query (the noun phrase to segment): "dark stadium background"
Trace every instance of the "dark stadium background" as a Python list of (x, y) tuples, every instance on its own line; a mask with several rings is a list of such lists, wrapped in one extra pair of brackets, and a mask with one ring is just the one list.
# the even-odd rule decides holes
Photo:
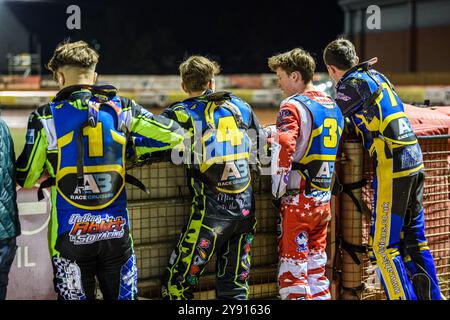
[[(178, 65), (184, 56), (192, 54), (203, 54), (220, 61), (224, 74), (237, 73), (268, 73), (267, 57), (299, 46), (311, 51), (318, 63), (318, 71), (326, 71), (321, 58), (321, 51), (327, 43), (343, 32), (343, 13), (336, 1), (294, 1), (290, 0), (268, 1), (245, 1), (241, 0), (215, 1), (196, 0), (192, 1), (104, 1), (38, 1), (6, 1), (11, 10), (30, 32), (30, 46), (32, 51), (41, 51), (42, 65), (47, 62), (57, 43), (67, 38), (74, 40), (83, 39), (98, 49), (101, 55), (98, 72), (105, 74), (176, 74)], [(81, 30), (69, 30), (66, 26), (67, 15), (66, 8), (71, 4), (77, 4), (81, 10)]]

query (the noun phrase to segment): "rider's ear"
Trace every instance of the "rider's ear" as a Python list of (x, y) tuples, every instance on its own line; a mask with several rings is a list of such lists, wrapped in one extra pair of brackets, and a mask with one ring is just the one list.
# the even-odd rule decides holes
[(290, 74), (290, 75), (294, 81), (300, 80), (302, 79), (301, 74), (299, 71), (295, 71)]
[(65, 82), (65, 78), (63, 73), (61, 72), (56, 72), (57, 82), (59, 85), (60, 86), (64, 86)]
[(188, 94), (189, 92), (184, 82), (181, 82), (181, 86), (183, 91)]
[(214, 91), (215, 91), (215, 80), (213, 77), (208, 83), (208, 88)]

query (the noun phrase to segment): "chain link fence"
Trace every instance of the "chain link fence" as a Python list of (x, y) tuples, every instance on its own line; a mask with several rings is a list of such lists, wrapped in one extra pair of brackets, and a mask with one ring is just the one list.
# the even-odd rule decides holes
[[(139, 272), (138, 284), (140, 296), (151, 299), (160, 299), (161, 277), (168, 263), (170, 255), (177, 242), (183, 226), (187, 223), (190, 212), (191, 198), (188, 191), (185, 171), (182, 166), (175, 166), (164, 161), (145, 167), (133, 169), (130, 173), (140, 179), (151, 191), (147, 194), (132, 186), (127, 189), (130, 216)], [(335, 241), (335, 237), (341, 235), (344, 240), (357, 246), (368, 242), (373, 193), (371, 182), (373, 174), (371, 160), (363, 150), (359, 141), (345, 141), (344, 146), (344, 157), (341, 161), (341, 176), (344, 183), (351, 183), (366, 177), (368, 183), (365, 187), (353, 191), (356, 197), (363, 200), (367, 207), (362, 213), (357, 210), (352, 200), (343, 192), (336, 200), (337, 213), (335, 223), (330, 224), (327, 272), (335, 288), (333, 299), (353, 299), (376, 300), (386, 299), (382, 286), (366, 254), (356, 254), (361, 263), (357, 265), (353, 258), (340, 245), (339, 239)], [(418, 137), (423, 152), (426, 176), (423, 202), (426, 220), (426, 234), (435, 262), (442, 293), (445, 297), (450, 298), (450, 159), (449, 136)], [(270, 176), (261, 176), (253, 181), (256, 201), (257, 229), (255, 236), (252, 254), (252, 269), (250, 279), (250, 299), (273, 299), (278, 297), (277, 281), (277, 266), (278, 260), (276, 234), (276, 215), (272, 206), (270, 190), (271, 186)], [(200, 278), (195, 295), (195, 299), (215, 299), (215, 256), (209, 263), (204, 273)]]
[[(434, 258), (438, 278), (442, 294), (448, 299), (450, 295), (450, 146), (449, 142), (450, 135), (440, 135), (436, 136), (423, 136), (418, 138), (422, 149), (426, 175), (424, 188), (423, 201), (426, 222), (425, 231), (431, 252)], [(360, 266), (350, 259), (347, 252), (341, 250), (340, 258), (342, 275), (341, 279), (349, 278), (358, 280), (348, 288), (342, 285), (345, 281), (341, 281), (341, 292), (340, 298), (344, 298), (349, 295), (353, 299), (374, 300), (382, 300), (386, 299), (383, 288), (366, 254), (357, 254), (361, 261)], [(355, 245), (368, 243), (370, 226), (370, 216), (362, 214), (353, 207), (353, 213), (342, 212), (342, 216), (350, 217), (350, 221), (341, 220), (346, 230), (354, 233), (361, 241)], [(373, 192), (371, 185), (373, 174), (372, 161), (366, 152), (361, 160), (363, 165), (363, 176), (367, 179), (368, 183), (362, 190), (361, 194), (354, 193), (357, 198), (361, 197), (368, 209), (372, 210), (373, 202)], [(350, 261), (351, 267), (346, 269), (341, 265), (344, 260)], [(344, 194), (340, 197), (350, 198)]]
[[(139, 296), (151, 299), (156, 299), (160, 298), (161, 277), (168, 263), (170, 255), (176, 244), (183, 227), (188, 221), (191, 210), (191, 199), (187, 185), (187, 180), (184, 168), (167, 162), (158, 162), (146, 167), (132, 169), (130, 173), (143, 182), (150, 189), (150, 194), (146, 194), (136, 187), (127, 188), (128, 206), (136, 254), (139, 277), (138, 282)], [(278, 293), (276, 286), (276, 273), (278, 258), (276, 236), (276, 221), (270, 195), (270, 176), (262, 176), (253, 182), (256, 201), (257, 229), (254, 240), (252, 255), (252, 270), (250, 280), (250, 298), (257, 299), (269, 299), (275, 297)], [(216, 258), (212, 257), (200, 279), (197, 290), (193, 296), (197, 299), (215, 299), (215, 274)]]

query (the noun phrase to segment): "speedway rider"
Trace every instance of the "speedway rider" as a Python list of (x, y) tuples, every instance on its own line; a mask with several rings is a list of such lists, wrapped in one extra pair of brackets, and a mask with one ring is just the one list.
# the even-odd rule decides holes
[(128, 216), (125, 183), (129, 181), (139, 185), (137, 181), (126, 174), (126, 157), (132, 155), (135, 161), (140, 161), (141, 155), (172, 148), (183, 140), (183, 131), (174, 121), (152, 114), (131, 100), (117, 95), (117, 89), (112, 86), (94, 86), (97, 76), (95, 69), (99, 55), (83, 41), (62, 43), (57, 47), (48, 65), (61, 89), (52, 101), (38, 108), (29, 116), (25, 147), (17, 162), (17, 181), (23, 188), (32, 188), (45, 172), (50, 176), (39, 187), (39, 198), (43, 198), (42, 189), (51, 186), (51, 217), (49, 225), (49, 248), (54, 270), (54, 285), (59, 299), (95, 299), (96, 277), (104, 299), (135, 299), (137, 295), (137, 270)]
[(304, 50), (298, 48), (269, 58), (268, 65), (277, 74), (279, 87), (287, 98), (281, 102), (275, 129), (272, 136), (272, 193), (279, 210), (279, 263), (278, 282), (281, 299), (317, 299), (326, 300), (331, 299), (328, 280), (325, 275), (327, 226), (331, 216), (330, 204), (331, 194), (330, 190), (335, 160), (343, 127), (343, 117), (337, 105), (327, 96), (316, 89), (312, 83), (315, 67), (314, 59)]
[(249, 290), (248, 279), (250, 272), (250, 252), (256, 226), (255, 203), (251, 182), (251, 167), (257, 169), (257, 150), (258, 140), (261, 130), (257, 119), (250, 106), (240, 98), (228, 92), (215, 92), (215, 76), (219, 71), (219, 64), (202, 56), (191, 56), (179, 66), (183, 90), (190, 96), (186, 100), (174, 103), (163, 112), (164, 116), (175, 120), (185, 129), (191, 133), (190, 145), (185, 156), (189, 187), (192, 195), (191, 215), (172, 254), (163, 279), (162, 294), (163, 299), (192, 299), (194, 290), (199, 278), (213, 254), (217, 252), (217, 275), (216, 298), (221, 299), (247, 299)]
[(345, 39), (338, 39), (333, 41), (325, 48), (323, 57), (329, 73), (336, 82), (336, 102), (344, 115), (350, 119), (352, 127), (361, 138), (363, 145), (373, 160), (374, 174), (373, 184), (374, 196), (373, 212), (368, 251), (373, 264), (378, 266), (384, 288), (388, 299), (440, 299), (440, 291), (433, 259), (424, 232), (425, 222), (422, 202), (425, 176), (421, 148), (405, 114), (403, 104), (388, 79), (382, 74), (371, 68), (377, 59), (360, 63), (353, 44)]

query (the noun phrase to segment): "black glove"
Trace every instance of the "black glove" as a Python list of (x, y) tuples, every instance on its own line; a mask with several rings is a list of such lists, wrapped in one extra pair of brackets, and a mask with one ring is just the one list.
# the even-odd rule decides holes
[(356, 132), (355, 127), (352, 121), (348, 117), (344, 117), (344, 132), (348, 135), (356, 135)]
[(281, 205), (281, 198), (275, 199), (276, 198), (272, 198), (272, 204), (274, 207), (275, 208), (278, 210), (280, 209)]

